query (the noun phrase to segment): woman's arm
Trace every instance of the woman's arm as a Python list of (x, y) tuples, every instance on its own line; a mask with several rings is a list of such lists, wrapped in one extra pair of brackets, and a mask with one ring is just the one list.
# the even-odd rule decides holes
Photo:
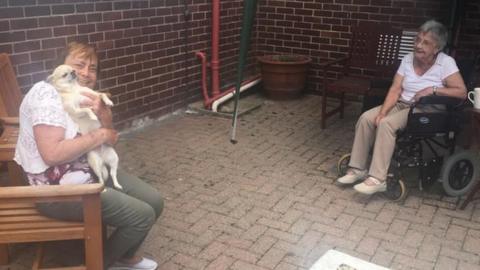
[(433, 86), (425, 88), (420, 91), (414, 96), (414, 101), (418, 101), (421, 97), (435, 94), (436, 95), (455, 97), (462, 99), (466, 99), (466, 87), (463, 80), (462, 76), (459, 72), (455, 72), (449, 76), (444, 80), (445, 87), (437, 87), (435, 92)]
[[(455, 97), (462, 99), (465, 99), (467, 94), (467, 90), (462, 77), (460, 73), (459, 72), (455, 72), (449, 76), (444, 80), (445, 87), (441, 87), (437, 88), (436, 93), (436, 95), (441, 95)], [(432, 89), (432, 94), (433, 92), (433, 87)]]
[(403, 76), (399, 75), (400, 74), (395, 74), (392, 85), (390, 87), (384, 102), (380, 110), (380, 111), (375, 120), (376, 125), (378, 126), (379, 122), (384, 118), (393, 107), (395, 105), (399, 98), (402, 90), (401, 87), (403, 79)]
[(93, 131), (85, 135), (79, 136), (72, 139), (65, 139), (65, 128), (41, 124), (33, 126), (34, 136), (37, 144), (38, 150), (42, 158), (47, 165), (52, 166), (62, 164), (76, 159), (91, 150), (105, 143), (112, 145), (116, 143), (118, 136), (117, 132), (112, 129), (102, 128)]

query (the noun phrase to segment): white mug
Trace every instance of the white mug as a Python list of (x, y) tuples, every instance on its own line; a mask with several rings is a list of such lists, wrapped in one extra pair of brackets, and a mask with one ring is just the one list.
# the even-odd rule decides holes
[[(474, 91), (472, 91), (468, 92), (468, 98), (473, 104), (475, 109), (480, 109), (480, 87), (476, 88), (474, 88)], [(471, 94), (472, 95), (473, 93), (473, 98), (472, 98)]]

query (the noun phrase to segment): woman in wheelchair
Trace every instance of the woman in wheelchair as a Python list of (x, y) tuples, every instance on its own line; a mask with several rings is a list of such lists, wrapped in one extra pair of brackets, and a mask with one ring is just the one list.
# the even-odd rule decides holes
[[(406, 127), (410, 107), (422, 97), (431, 95), (455, 97), (461, 99), (466, 99), (466, 88), (461, 75), (454, 59), (442, 52), (447, 42), (447, 29), (440, 23), (430, 19), (420, 27), (414, 43), (414, 51), (404, 57), (394, 77), (383, 105), (376, 107), (365, 112), (361, 115), (356, 125), (353, 145), (347, 171), (345, 175), (336, 180), (341, 184), (353, 184), (362, 181), (354, 186), (355, 191), (368, 195), (387, 190), (386, 178), (395, 147), (397, 131)], [(373, 146), (370, 166), (367, 170), (369, 155)]]

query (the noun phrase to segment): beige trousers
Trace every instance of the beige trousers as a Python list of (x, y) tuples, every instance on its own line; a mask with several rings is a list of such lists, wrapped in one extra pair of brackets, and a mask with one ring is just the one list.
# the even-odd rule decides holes
[(375, 119), (380, 110), (381, 106), (373, 108), (363, 113), (360, 117), (356, 125), (355, 135), (350, 159), (349, 166), (356, 169), (365, 170), (368, 164), (367, 163), (370, 151), (373, 147), (372, 159), (368, 173), (368, 175), (382, 181), (386, 180), (388, 171), (395, 146), (396, 136), (397, 130), (404, 128), (407, 123), (409, 108), (408, 104), (398, 102), (380, 122), (378, 128), (375, 124)]

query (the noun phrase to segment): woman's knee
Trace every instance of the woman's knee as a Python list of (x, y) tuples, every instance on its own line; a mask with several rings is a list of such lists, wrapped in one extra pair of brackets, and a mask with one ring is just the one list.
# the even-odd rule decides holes
[(156, 196), (154, 196), (150, 203), (150, 204), (153, 209), (155, 213), (155, 219), (158, 219), (162, 213), (164, 208), (164, 200), (162, 196), (157, 192)]
[(384, 118), (379, 122), (377, 130), (377, 134), (382, 134), (386, 135), (387, 134), (393, 137), (395, 137), (398, 129), (393, 126), (391, 122)]
[(138, 209), (137, 210), (137, 219), (134, 226), (142, 230), (150, 230), (150, 229), (154, 224), (156, 220), (156, 213), (153, 207), (148, 204), (144, 204), (144, 206)]
[(362, 113), (357, 121), (356, 127), (358, 128), (364, 126), (371, 126), (375, 124), (375, 118), (372, 113), (373, 112), (367, 111), (363, 113)]

